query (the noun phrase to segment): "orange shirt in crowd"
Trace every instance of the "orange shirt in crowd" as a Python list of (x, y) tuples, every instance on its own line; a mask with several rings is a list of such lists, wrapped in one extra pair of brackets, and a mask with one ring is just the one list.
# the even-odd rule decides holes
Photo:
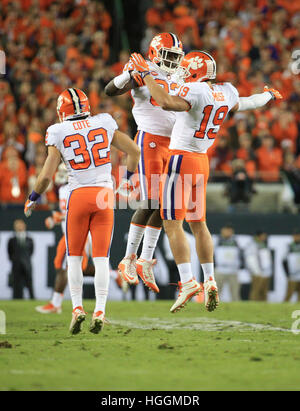
[(262, 180), (270, 182), (278, 180), (279, 176), (280, 167), (282, 163), (282, 151), (278, 148), (274, 148), (269, 150), (263, 146), (256, 150), (256, 153), (258, 162), (258, 166), (260, 174)]
[[(9, 166), (7, 161), (0, 162), (0, 203), (11, 203), (20, 204), (24, 203), (26, 197), (27, 191), (27, 172), (25, 163), (22, 160), (18, 159), (18, 165), (16, 171), (12, 171)], [(13, 196), (12, 191), (14, 177), (17, 181), (20, 189), (20, 194), (17, 196)]]
[(276, 121), (273, 125), (271, 129), (271, 132), (274, 138), (276, 139), (279, 144), (284, 140), (290, 140), (292, 143), (292, 148), (294, 152), (296, 148), (296, 142), (298, 135), (298, 129), (297, 124), (295, 121), (291, 122), (284, 127), (281, 125), (280, 121)]
[(155, 8), (149, 8), (146, 13), (146, 21), (148, 26), (152, 27), (156, 26), (160, 26), (161, 24), (172, 20), (173, 17), (171, 12), (168, 10), (161, 11)]
[(244, 160), (245, 164), (245, 168), (249, 177), (253, 178), (255, 177), (256, 169), (256, 165), (255, 161), (250, 158), (250, 154), (248, 150), (244, 148), (239, 148), (236, 153), (236, 158)]

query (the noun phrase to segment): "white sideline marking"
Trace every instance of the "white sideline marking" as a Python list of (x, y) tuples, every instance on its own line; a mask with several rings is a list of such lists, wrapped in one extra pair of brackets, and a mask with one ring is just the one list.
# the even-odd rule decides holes
[(173, 320), (169, 320), (157, 318), (151, 318), (143, 317), (138, 319), (126, 321), (127, 320), (110, 320), (111, 324), (118, 326), (118, 325), (130, 328), (150, 330), (155, 329), (173, 330), (180, 329), (186, 329), (204, 331), (240, 331), (240, 332), (252, 330), (259, 331), (270, 331), (291, 332), (290, 329), (275, 327), (265, 324), (259, 324), (236, 321), (221, 320), (205, 317), (201, 317), (196, 319), (186, 318), (185, 319), (179, 318)]

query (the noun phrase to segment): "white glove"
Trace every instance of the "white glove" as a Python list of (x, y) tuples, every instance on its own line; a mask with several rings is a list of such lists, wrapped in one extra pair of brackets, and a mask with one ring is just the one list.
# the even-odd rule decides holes
[(134, 189), (135, 188), (133, 183), (132, 183), (131, 179), (123, 178), (118, 188), (115, 192), (117, 195), (117, 193), (125, 197), (129, 197), (131, 193)]
[(45, 225), (48, 229), (52, 229), (55, 225), (54, 219), (50, 216), (46, 218), (45, 221)]
[(34, 208), (35, 208), (36, 204), (36, 202), (28, 199), (25, 204), (24, 209), (24, 213), (26, 217), (30, 217)]

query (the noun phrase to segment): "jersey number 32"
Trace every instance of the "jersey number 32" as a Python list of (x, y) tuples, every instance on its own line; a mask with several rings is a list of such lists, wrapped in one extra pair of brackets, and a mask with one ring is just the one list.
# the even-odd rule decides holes
[[(89, 168), (93, 161), (95, 167), (101, 166), (110, 162), (110, 152), (108, 151), (106, 152), (106, 156), (102, 157), (100, 155), (100, 151), (108, 148), (108, 140), (107, 131), (103, 128), (97, 128), (99, 129), (90, 130), (87, 136), (87, 140), (91, 142), (95, 141), (97, 136), (101, 136), (102, 140), (101, 142), (95, 142), (89, 149), (87, 146), (86, 140), (83, 135), (78, 133), (66, 136), (63, 142), (64, 148), (71, 148), (72, 146), (75, 158), (69, 161), (71, 167), (75, 170), (81, 170)], [(72, 143), (76, 142), (79, 147), (73, 148)], [(79, 157), (79, 161), (74, 160)]]

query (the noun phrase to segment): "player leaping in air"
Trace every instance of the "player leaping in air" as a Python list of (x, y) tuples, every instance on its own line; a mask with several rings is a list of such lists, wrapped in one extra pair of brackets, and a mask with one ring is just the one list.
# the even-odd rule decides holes
[[(159, 292), (153, 273), (153, 266), (156, 262), (153, 258), (154, 251), (161, 231), (162, 223), (159, 210), (159, 180), (167, 161), (171, 133), (175, 122), (175, 113), (164, 111), (150, 94), (139, 75), (133, 70), (132, 63), (125, 66), (123, 73), (115, 78), (106, 86), (105, 91), (107, 95), (112, 96), (122, 94), (130, 90), (134, 103), (132, 112), (138, 129), (135, 140), (141, 151), (141, 156), (138, 168), (141, 198), (141, 205), (134, 214), (131, 221), (125, 255), (118, 267), (122, 278), (130, 284), (138, 284), (138, 274), (145, 285), (155, 292)], [(184, 55), (181, 42), (176, 35), (169, 33), (163, 33), (154, 37), (150, 43), (148, 67), (156, 83), (164, 89), (166, 93), (173, 94), (178, 90), (177, 77), (174, 76)], [(132, 184), (130, 180), (124, 179), (120, 186), (122, 195), (126, 195), (127, 187)], [(142, 253), (138, 259), (136, 255), (143, 237)]]
[(219, 300), (217, 286), (214, 277), (213, 254), (213, 244), (211, 236), (206, 224), (206, 187), (209, 174), (209, 165), (206, 152), (208, 148), (212, 146), (222, 123), (230, 111), (240, 111), (259, 108), (265, 105), (272, 99), (282, 99), (280, 93), (276, 90), (265, 87), (263, 93), (253, 95), (249, 97), (240, 97), (236, 88), (229, 83), (214, 83), (210, 81), (216, 78), (216, 62), (207, 52), (195, 51), (186, 55), (181, 64), (185, 84), (181, 86), (177, 96), (171, 96), (162, 88), (157, 85), (151, 74), (151, 69), (148, 64), (140, 54), (134, 53), (131, 58), (135, 68), (141, 75), (152, 96), (163, 110), (171, 110), (176, 112), (176, 121), (172, 131), (168, 161), (164, 172), (165, 178), (162, 185), (160, 201), (161, 205), (161, 216), (164, 221), (164, 228), (167, 233), (173, 255), (179, 271), (181, 281), (179, 285), (180, 291), (177, 299), (170, 311), (175, 312), (179, 310), (196, 294), (200, 291), (200, 286), (193, 277), (191, 266), (190, 249), (183, 230), (183, 219), (188, 222), (196, 240), (197, 253), (204, 273), (204, 282), (205, 304), (207, 310), (212, 311), (218, 306)]
[(43, 168), (38, 178), (33, 191), (26, 202), (24, 211), (26, 216), (30, 216), (38, 198), (47, 188), (62, 158), (68, 170), (68, 182), (70, 193), (68, 200), (66, 218), (66, 239), (68, 280), (73, 307), (72, 318), (70, 326), (70, 332), (75, 335), (81, 331), (81, 323), (85, 320), (86, 314), (83, 308), (82, 298), (83, 276), (81, 263), (84, 248), (89, 230), (92, 238), (92, 251), (95, 270), (95, 277), (94, 281), (96, 298), (96, 303), (90, 327), (90, 332), (97, 333), (102, 329), (105, 319), (105, 307), (107, 298), (109, 281), (109, 257), (114, 221), (113, 198), (110, 155), (110, 145), (114, 146), (127, 154), (127, 168), (129, 172), (134, 172), (138, 164), (140, 153), (138, 146), (125, 134), (119, 131), (115, 120), (108, 114), (104, 113), (93, 116), (90, 115), (90, 107), (88, 99), (84, 92), (75, 88), (68, 88), (58, 97), (57, 110), (60, 123), (52, 125), (48, 128), (45, 141), (48, 148), (48, 155)]
[[(67, 285), (67, 266), (65, 232), (65, 221), (67, 209), (66, 209), (68, 198), (70, 193), (68, 185), (68, 173), (65, 164), (62, 162), (59, 166), (54, 179), (56, 185), (59, 186), (58, 193), (60, 211), (53, 211), (51, 216), (47, 217), (45, 220), (45, 224), (48, 229), (52, 229), (57, 225), (61, 224), (62, 235), (56, 249), (56, 255), (54, 261), (54, 266), (56, 271), (55, 284), (52, 296), (51, 301), (42, 306), (38, 306), (34, 309), (42, 314), (60, 314), (62, 311), (62, 304), (64, 296), (64, 292)], [(94, 266), (88, 264), (89, 257), (92, 256), (92, 245), (90, 232), (83, 252), (82, 267), (83, 274), (89, 276), (94, 276)], [(115, 281), (119, 288), (125, 291), (128, 286), (128, 284), (123, 281), (117, 271), (110, 269), (110, 275)]]

